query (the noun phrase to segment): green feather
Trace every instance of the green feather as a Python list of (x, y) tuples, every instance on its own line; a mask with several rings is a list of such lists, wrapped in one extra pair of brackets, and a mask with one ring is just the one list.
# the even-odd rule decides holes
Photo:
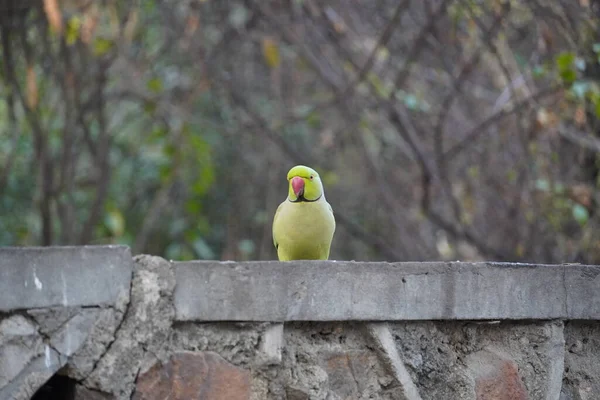
[(330, 249), (336, 225), (332, 209), (326, 200), (321, 180), (317, 172), (308, 167), (299, 165), (292, 168), (287, 174), (288, 183), (296, 176), (303, 178), (305, 185), (303, 199), (298, 199), (289, 183), (288, 198), (280, 204), (275, 214), (273, 222), (273, 239), (280, 261), (321, 259), (325, 260), (329, 258)]

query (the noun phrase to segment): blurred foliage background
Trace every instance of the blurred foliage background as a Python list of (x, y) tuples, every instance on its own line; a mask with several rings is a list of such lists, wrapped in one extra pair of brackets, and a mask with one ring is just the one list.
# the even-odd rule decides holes
[(600, 178), (600, 41), (597, 4), (590, 0), (331, 0), (130, 0), (0, 0), (0, 245), (128, 244), (135, 253), (147, 252), (173, 259), (275, 259), (270, 227), (276, 206), (286, 197), (286, 172), (298, 162), (315, 167), (321, 174), (338, 222), (331, 258), (365, 260), (492, 260), (600, 263), (600, 218), (598, 214)]

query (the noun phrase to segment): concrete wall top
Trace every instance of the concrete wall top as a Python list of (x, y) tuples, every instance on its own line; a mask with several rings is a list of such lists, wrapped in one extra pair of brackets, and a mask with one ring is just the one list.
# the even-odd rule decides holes
[(84, 246), (80, 247), (10, 247), (0, 248), (0, 311), (60, 306), (98, 306), (114, 304), (119, 300), (119, 296), (128, 296), (132, 270), (132, 259), (129, 248), (125, 246)]
[(228, 321), (313, 321), (442, 320), (567, 319), (600, 319), (600, 267), (580, 265), (549, 265), (494, 263), (426, 262), (383, 263), (334, 261), (268, 262), (183, 262), (175, 264), (177, 283), (175, 291), (176, 318), (180, 320)]
[[(385, 263), (333, 261), (302, 261), (281, 263), (276, 261), (238, 262), (197, 261), (174, 263), (176, 278), (174, 301), (177, 321), (325, 321), (462, 320), (579, 319), (600, 320), (600, 266), (572, 264), (552, 265), (500, 263), (419, 262)], [(60, 306), (99, 306), (116, 303), (121, 295), (128, 295), (133, 265), (129, 248), (124, 246), (84, 246), (80, 247), (17, 248), (0, 248), (0, 311)]]

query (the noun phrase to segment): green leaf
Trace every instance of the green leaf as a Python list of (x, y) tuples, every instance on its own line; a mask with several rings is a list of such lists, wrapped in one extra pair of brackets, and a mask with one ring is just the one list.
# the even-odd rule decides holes
[(185, 206), (185, 210), (190, 214), (194, 215), (198, 215), (201, 211), (202, 210), (202, 206), (200, 202), (194, 199), (191, 199), (186, 202)]
[(600, 43), (594, 43), (592, 47), (593, 51), (596, 53), (600, 53)]
[(538, 65), (533, 68), (532, 73), (534, 78), (540, 78), (544, 76), (547, 72), (547, 71), (545, 67), (541, 65)]
[(181, 256), (183, 252), (183, 247), (181, 244), (177, 243), (172, 243), (166, 248), (165, 253), (165, 257), (170, 260), (178, 260), (182, 258)]
[(279, 66), (281, 62), (281, 58), (280, 54), (279, 47), (276, 41), (271, 38), (264, 38), (262, 44), (263, 52), (263, 56), (267, 65), (271, 68), (275, 68)]
[(571, 52), (562, 52), (562, 53), (558, 55), (556, 59), (556, 63), (560, 71), (561, 70), (566, 70), (571, 68), (575, 60), (575, 55)]
[[(507, 180), (511, 183), (515, 183), (517, 179), (518, 175), (517, 171), (513, 169), (509, 169), (506, 174), (507, 176)], [(536, 186), (537, 188), (537, 185)]]
[(382, 80), (375, 74), (371, 72), (367, 74), (367, 79), (369, 82), (374, 88), (376, 92), (380, 97), (384, 98), (388, 98), (391, 92), (390, 88), (386, 86)]
[(332, 171), (326, 171), (321, 174), (321, 176), (322, 180), (324, 184), (324, 185), (329, 187), (334, 186), (338, 183), (340, 179), (339, 175)]
[(584, 81), (577, 81), (572, 84), (571, 90), (578, 98), (583, 99), (589, 88), (589, 83)]
[(313, 110), (313, 106), (309, 104), (303, 104), (294, 108), (294, 113), (300, 118), (308, 116), (311, 111)]
[(418, 108), (418, 100), (416, 96), (412, 94), (407, 94), (404, 98), (404, 102), (409, 109), (414, 110)]
[(242, 28), (251, 15), (248, 10), (244, 5), (238, 4), (233, 6), (229, 14), (228, 19), (230, 24), (234, 27), (238, 29)]
[(151, 79), (147, 82), (147, 86), (149, 90), (155, 93), (159, 93), (163, 91), (163, 84), (161, 80), (156, 77)]
[(156, 110), (157, 109), (157, 105), (155, 102), (151, 101), (145, 101), (143, 107), (144, 111), (149, 114), (153, 114)]
[(125, 222), (124, 218), (122, 214), (119, 210), (111, 210), (106, 214), (104, 219), (104, 223), (113, 236), (118, 237), (124, 234), (125, 227)]
[(263, 225), (269, 222), (270, 220), (270, 216), (268, 212), (264, 210), (258, 210), (254, 216), (253, 220), (255, 224)]
[(574, 82), (577, 76), (574, 66), (575, 60), (576, 58), (573, 52), (563, 52), (557, 56), (556, 61), (560, 77), (562, 78), (564, 82), (569, 83)]
[(101, 56), (109, 52), (114, 46), (114, 42), (111, 40), (105, 38), (99, 37), (98, 37), (94, 39), (93, 47), (93, 51), (96, 56)]
[(565, 83), (571, 83), (576, 80), (577, 76), (576, 72), (575, 71), (571, 69), (572, 70), (565, 70), (560, 73), (561, 78), (562, 78)]
[(154, 127), (154, 128), (151, 132), (148, 137), (148, 143), (156, 143), (161, 141), (167, 137), (168, 135), (168, 131), (165, 127), (159, 126), (161, 127)]
[(253, 253), (255, 249), (255, 245), (253, 241), (249, 239), (242, 239), (238, 244), (238, 249), (243, 253), (247, 255), (249, 255)]
[(314, 128), (318, 128), (320, 125), (321, 120), (320, 119), (320, 115), (318, 112), (314, 111), (315, 112), (311, 112), (306, 118), (306, 121), (309, 127)]
[(577, 222), (581, 225), (585, 225), (589, 219), (589, 213), (588, 211), (585, 207), (580, 204), (575, 204), (572, 209), (572, 212), (573, 216)]
[(469, 177), (474, 179), (478, 177), (479, 175), (479, 167), (477, 166), (470, 166), (468, 169), (468, 175)]
[(210, 247), (202, 238), (198, 238), (193, 242), (192, 246), (197, 255), (200, 259), (214, 259), (215, 255), (213, 251)]
[(67, 24), (65, 38), (66, 36), (66, 41), (67, 45), (71, 45), (75, 43), (79, 36), (81, 21), (78, 17), (74, 16), (69, 20)]
[(536, 179), (535, 185), (536, 189), (543, 191), (549, 191), (550, 189), (550, 185), (547, 179), (538, 179), (537, 181)]

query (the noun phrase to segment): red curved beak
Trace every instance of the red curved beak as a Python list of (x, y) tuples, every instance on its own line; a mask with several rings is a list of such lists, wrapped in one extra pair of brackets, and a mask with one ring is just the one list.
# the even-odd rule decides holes
[(296, 176), (292, 178), (291, 182), (292, 188), (296, 196), (299, 197), (304, 193), (305, 182), (304, 181), (301, 177)]

